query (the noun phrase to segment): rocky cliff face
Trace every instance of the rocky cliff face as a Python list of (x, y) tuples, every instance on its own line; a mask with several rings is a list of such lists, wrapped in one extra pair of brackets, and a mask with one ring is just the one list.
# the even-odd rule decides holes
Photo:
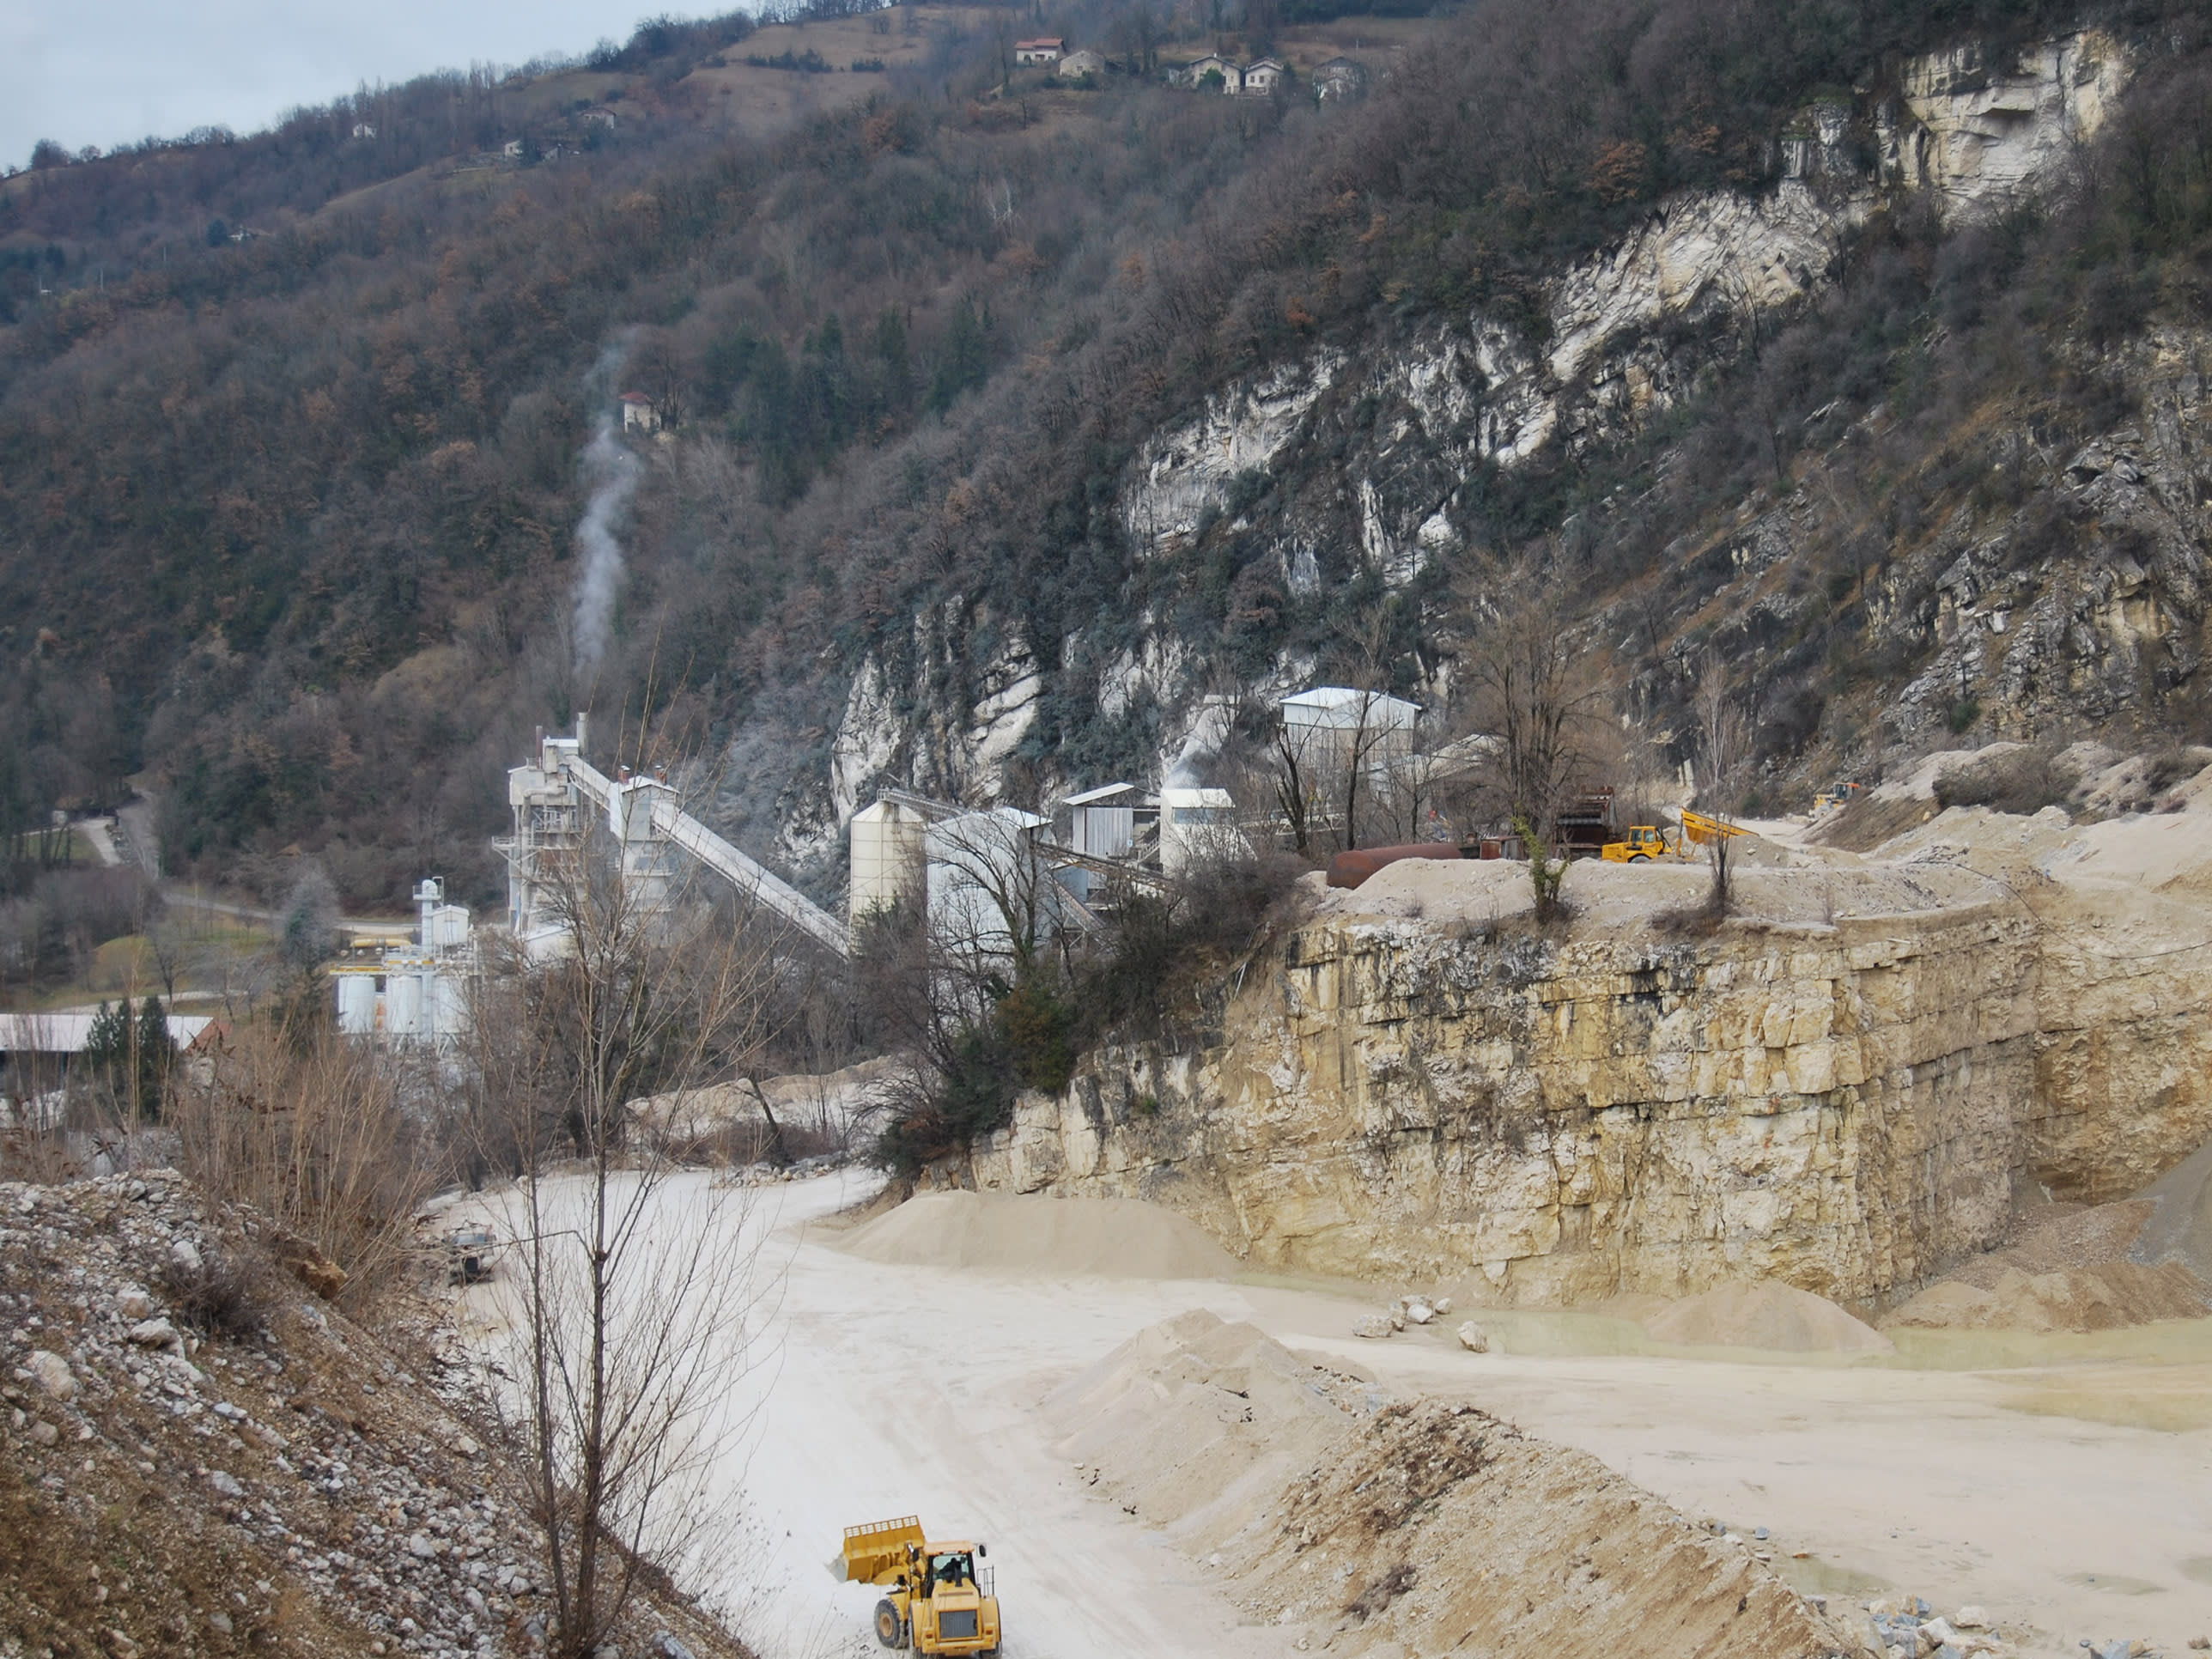
[[(1553, 275), (1513, 316), (1476, 311), (1383, 324), (1357, 346), (1327, 343), (1223, 387), (1183, 421), (1155, 432), (1122, 468), (1108, 511), (1128, 551), (1132, 592), (1227, 538), (1236, 542), (1243, 605), (1262, 611), (1366, 580), (1417, 594), (1428, 566), (1470, 544), (1471, 491), (1560, 452), (1571, 456), (1637, 432), (1709, 386), (1713, 367), (1747, 349), (1829, 283), (1844, 245), (1875, 214), (1918, 196), (1960, 222), (2065, 185), (2081, 146), (2108, 120), (2128, 81), (2128, 53), (2093, 30), (2004, 55), (1967, 47), (1911, 62), (1887, 89), (1814, 102), (1782, 145), (1780, 184), (1757, 193), (1726, 190), (1674, 199), (1615, 246)], [(2155, 430), (2124, 422), (2081, 456), (2039, 456), (2033, 422), (2016, 434), (2019, 465), (2066, 498), (2063, 513), (2102, 511), (2087, 492), (2144, 486), (2112, 520), (2142, 544), (2122, 561), (2053, 554), (2045, 511), (2029, 526), (1974, 514), (1903, 547), (1869, 608), (1874, 647), (1923, 668), (1889, 734), (1911, 743), (1973, 698), (2032, 725), (2074, 712), (2106, 718), (2142, 673), (2192, 674), (2203, 611), (2194, 542), (2201, 342), (2162, 338), (2130, 346), (2128, 362), (2076, 367), (2153, 378)], [(1146, 605), (1060, 641), (1023, 641), (986, 607), (956, 604), (871, 653), (860, 666), (836, 742), (832, 788), (805, 834), (824, 845), (879, 777), (994, 794), (1042, 699), (1056, 690), (1111, 724), (1133, 707), (1158, 710), (1156, 745), (1170, 756), (1198, 715), (1208, 653), (1188, 648), (1174, 616)], [(1784, 635), (1812, 594), (1777, 591), (1770, 573), (1813, 544), (1850, 539), (1866, 510), (1809, 488), (1702, 546), (1666, 549), (1672, 563), (1726, 555), (1737, 587), (1723, 607)], [(1295, 690), (1314, 665), (1290, 648), (1256, 676), (1262, 691)], [(967, 674), (945, 647), (972, 632), (994, 643)], [(1618, 636), (1649, 620), (1623, 615), (1597, 629)]]
[(1746, 879), (1747, 902), (1775, 920), (1686, 940), (1607, 915), (1629, 884), (1697, 873), (1583, 868), (1590, 923), (1553, 939), (1516, 921), (1518, 866), (1429, 866), (1422, 905), (1395, 905), (1384, 877), (1312, 920), (1247, 971), (1214, 1046), (1178, 1056), (1123, 1053), (1097, 1057), (1062, 1098), (1027, 1097), (1014, 1127), (978, 1152), (971, 1178), (1014, 1190), (1143, 1196), (1182, 1207), (1254, 1262), (1316, 1272), (1451, 1281), (1498, 1303), (1572, 1304), (1624, 1291), (1690, 1294), (1732, 1278), (1771, 1276), (1841, 1299), (1881, 1298), (1996, 1242), (2031, 1185), (2093, 1200), (2130, 1191), (2212, 1134), (2212, 952), (2202, 929), (2152, 946), (2116, 920), (2158, 901), (2108, 895), (2110, 932), (2061, 901), (1938, 857), (1875, 878), (1854, 871), (1764, 872)]

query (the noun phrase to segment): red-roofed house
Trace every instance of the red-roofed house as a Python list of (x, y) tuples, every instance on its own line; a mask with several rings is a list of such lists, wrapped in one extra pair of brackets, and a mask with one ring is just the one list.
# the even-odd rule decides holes
[(1017, 41), (1014, 47), (1016, 61), (1018, 64), (1056, 64), (1064, 54), (1064, 39), (1060, 37), (1042, 37), (1031, 40)]
[(626, 433), (635, 430), (649, 434), (659, 430), (661, 424), (660, 414), (653, 400), (643, 392), (633, 391), (622, 393), (620, 400), (623, 409), (623, 428)]

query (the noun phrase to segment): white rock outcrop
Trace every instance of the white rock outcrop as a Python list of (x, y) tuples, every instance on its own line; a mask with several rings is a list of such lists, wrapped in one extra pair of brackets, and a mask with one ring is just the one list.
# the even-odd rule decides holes
[(2116, 107), (2128, 80), (2129, 56), (2116, 40), (2101, 31), (2089, 30), (2026, 48), (2009, 64), (1996, 61), (1984, 47), (1966, 46), (1913, 60), (1901, 76), (1901, 108), (1881, 111), (1876, 124), (1885, 177), (1905, 188), (1937, 191), (1954, 206), (1981, 209), (2043, 187), (2056, 177), (2081, 143), (2094, 136)]
[(1169, 550), (1187, 542), (1205, 510), (1226, 507), (1232, 483), (1241, 472), (1265, 469), (1291, 440), (1304, 416), (1333, 383), (1346, 358), (1342, 350), (1325, 347), (1306, 358), (1210, 398), (1198, 417), (1160, 434), (1146, 445), (1136, 464), (1139, 477), (1123, 494), (1121, 514), (1124, 530), (1139, 547), (1148, 551)]

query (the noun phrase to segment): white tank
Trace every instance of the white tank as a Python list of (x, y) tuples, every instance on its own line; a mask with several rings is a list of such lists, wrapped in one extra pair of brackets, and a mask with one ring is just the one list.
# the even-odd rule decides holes
[(387, 975), (386, 1035), (397, 1037), (412, 1037), (423, 1032), (423, 994), (425, 975), (412, 971), (393, 972)]
[(849, 916), (857, 924), (871, 909), (894, 904), (902, 894), (920, 889), (925, 872), (926, 823), (921, 814), (889, 801), (880, 801), (855, 813), (850, 822)]
[(340, 1033), (350, 1036), (373, 1036), (376, 1030), (376, 993), (374, 975), (364, 973), (349, 973), (335, 975), (337, 1025)]

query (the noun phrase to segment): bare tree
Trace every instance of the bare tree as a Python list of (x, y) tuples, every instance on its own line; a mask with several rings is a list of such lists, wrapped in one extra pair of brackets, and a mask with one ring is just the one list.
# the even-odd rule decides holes
[(515, 1237), (509, 1341), (495, 1360), (507, 1382), (497, 1398), (504, 1429), (527, 1465), (559, 1659), (586, 1659), (616, 1628), (647, 1559), (679, 1571), (708, 1540), (718, 1516), (709, 1468), (733, 1431), (734, 1390), (761, 1358), (761, 1328), (777, 1281), (760, 1268), (763, 1240), (740, 1188), (680, 1166), (636, 1121), (632, 1103), (650, 1093), (676, 1105), (701, 1087), (740, 1076), (760, 1040), (775, 958), (711, 910), (623, 881), (612, 838), (595, 834), (553, 876), (563, 949), (551, 962), (509, 961), (485, 981), (473, 1023), (483, 1091), (480, 1117), (520, 1167), (507, 1209)]
[[(1705, 773), (1701, 798), (1713, 811), (1720, 810), (1719, 791), (1745, 757), (1748, 746), (1748, 724), (1729, 692), (1724, 671), (1716, 655), (1707, 654), (1693, 699)], [(1708, 905), (1715, 914), (1725, 914), (1730, 900), (1730, 836), (1716, 834), (1707, 845), (1712, 878)]]
[(1748, 727), (1740, 708), (1730, 695), (1725, 672), (1717, 657), (1707, 655), (1692, 698), (1704, 775), (1700, 795), (1709, 806), (1719, 807), (1719, 791), (1745, 758), (1748, 745)]
[(1584, 738), (1600, 690), (1583, 653), (1569, 636), (1563, 611), (1542, 571), (1533, 562), (1493, 571), (1472, 597), (1477, 616), (1462, 660), (1480, 721), (1498, 738), (1495, 764), (1504, 815), (1527, 845), (1539, 916), (1547, 920), (1555, 908), (1566, 861), (1555, 854), (1558, 817), (1574, 776), (1585, 763)]

